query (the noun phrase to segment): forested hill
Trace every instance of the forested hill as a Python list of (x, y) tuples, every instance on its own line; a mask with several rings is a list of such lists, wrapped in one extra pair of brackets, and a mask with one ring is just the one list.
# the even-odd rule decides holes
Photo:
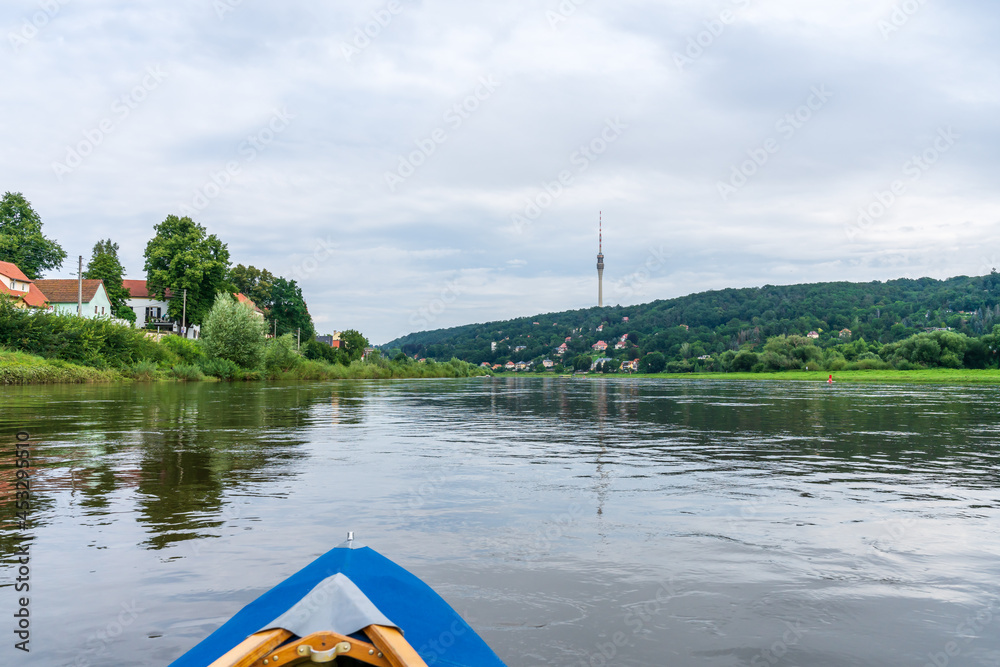
[[(1000, 321), (1000, 276), (995, 271), (988, 276), (951, 278), (943, 281), (927, 278), (865, 283), (836, 282), (711, 291), (638, 305), (582, 309), (415, 333), (396, 339), (381, 347), (386, 350), (401, 349), (406, 355), (440, 359), (457, 358), (475, 363), (556, 359), (556, 348), (566, 340), (571, 354), (590, 353), (592, 345), (603, 339), (608, 344), (607, 357), (635, 358), (657, 350), (669, 359), (688, 358), (762, 344), (771, 336), (818, 333), (817, 345), (828, 346), (845, 341), (844, 329), (850, 329), (849, 339), (863, 338), (870, 343), (891, 343), (931, 328), (949, 328), (975, 337), (988, 332)], [(626, 335), (629, 344), (616, 352), (613, 345)]]

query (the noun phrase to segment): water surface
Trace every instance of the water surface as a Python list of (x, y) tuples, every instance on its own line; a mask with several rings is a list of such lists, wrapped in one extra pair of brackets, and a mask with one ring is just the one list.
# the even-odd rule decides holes
[[(0, 571), (3, 665), (164, 665), (199, 641), (245, 604), (355, 531), (356, 537), (425, 579), (467, 619), (509, 665), (660, 665), (705, 667), (751, 665), (1000, 665), (1000, 389), (984, 387), (869, 386), (580, 378), (505, 378), (464, 380), (290, 384), (213, 384), (5, 388), (0, 427), (4, 445), (0, 466)], [(31, 554), (31, 654), (13, 651), (14, 550), (27, 541)], [(28, 531), (15, 526), (13, 436), (21, 427), (32, 434), (34, 499)]]

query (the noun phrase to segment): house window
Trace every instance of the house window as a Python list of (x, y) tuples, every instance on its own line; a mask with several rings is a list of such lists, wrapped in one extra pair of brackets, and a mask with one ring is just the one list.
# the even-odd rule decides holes
[(105, 307), (102, 306), (101, 309), (101, 313), (102, 315), (105, 314)]
[(95, 315), (99, 314), (98, 313), (98, 306), (95, 305), (94, 310), (95, 308)]

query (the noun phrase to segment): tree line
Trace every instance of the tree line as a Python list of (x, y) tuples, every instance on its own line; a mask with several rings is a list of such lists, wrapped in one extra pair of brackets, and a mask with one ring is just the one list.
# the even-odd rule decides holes
[[(300, 287), (293, 281), (253, 266), (231, 265), (228, 246), (189, 217), (168, 216), (156, 225), (144, 251), (144, 271), (150, 295), (164, 301), (169, 292), (173, 297), (168, 303), (167, 316), (179, 321), (184, 313), (189, 324), (202, 324), (219, 293), (242, 293), (255, 302), (264, 314), (268, 332), (278, 335), (301, 332), (303, 340), (313, 340), (315, 329)], [(22, 194), (7, 192), (0, 201), (0, 260), (15, 263), (29, 279), (40, 279), (47, 272), (61, 267), (68, 255), (57, 241), (44, 237), (41, 218)], [(136, 319), (135, 312), (126, 304), (131, 295), (123, 285), (125, 271), (119, 256), (119, 244), (109, 238), (100, 240), (95, 244), (82, 278), (103, 280), (114, 316), (132, 322)], [(181, 296), (186, 290), (186, 306)]]
[[(774, 338), (807, 339), (822, 356), (822, 363), (837, 365), (836, 355), (843, 355), (845, 365), (858, 362), (857, 355), (874, 354), (884, 363), (927, 365), (924, 353), (895, 352), (883, 359), (883, 347), (911, 339), (925, 351), (945, 340), (951, 353), (944, 361), (960, 360), (963, 367), (975, 367), (1000, 320), (1000, 277), (995, 270), (984, 276), (960, 276), (943, 280), (927, 278), (861, 283), (839, 282), (717, 290), (638, 305), (571, 310), (508, 320), (414, 333), (388, 343), (383, 347), (426, 358), (459, 358), (474, 363), (539, 362), (547, 357), (567, 368), (581, 368), (604, 356), (613, 360), (606, 367), (618, 369), (622, 361), (638, 359), (645, 369), (658, 368), (680, 372), (712, 366), (715, 370), (729, 370), (725, 365), (742, 353), (740, 369), (756, 356), (749, 368), (776, 369), (776, 349), (766, 347)], [(966, 341), (966, 350), (959, 356), (953, 338), (944, 332)], [(595, 351), (592, 346), (600, 340), (608, 344), (605, 351)], [(559, 356), (556, 348), (565, 342), (569, 351)], [(860, 342), (866, 350), (853, 354)]]
[(314, 341), (301, 346), (290, 332), (268, 340), (266, 323), (247, 305), (239, 302), (231, 295), (220, 291), (202, 324), (202, 336), (196, 340), (170, 335), (157, 340), (139, 329), (105, 318), (89, 318), (17, 308), (10, 300), (0, 298), (0, 384), (21, 384), (51, 382), (109, 382), (128, 378), (138, 380), (176, 379), (195, 382), (210, 376), (223, 380), (295, 379), (299, 380), (399, 378), (406, 377), (470, 377), (484, 374), (483, 370), (455, 358), (443, 363), (418, 363), (406, 357), (391, 360), (368, 348), (368, 340), (357, 331), (344, 331), (342, 348), (331, 348)]

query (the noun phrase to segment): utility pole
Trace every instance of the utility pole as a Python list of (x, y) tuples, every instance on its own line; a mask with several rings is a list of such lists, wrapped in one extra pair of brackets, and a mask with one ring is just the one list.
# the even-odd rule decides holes
[(297, 351), (300, 351), (301, 337), (301, 328), (297, 328)]
[(187, 288), (184, 288), (183, 293), (182, 321), (182, 326), (181, 330), (183, 335), (185, 335), (184, 333), (186, 325), (186, 298)]
[(77, 314), (82, 317), (82, 255), (78, 257), (78, 305)]
[(275, 340), (277, 336), (276, 333), (277, 323), (276, 318), (273, 323), (274, 325), (274, 329), (273, 338), (275, 338)]

